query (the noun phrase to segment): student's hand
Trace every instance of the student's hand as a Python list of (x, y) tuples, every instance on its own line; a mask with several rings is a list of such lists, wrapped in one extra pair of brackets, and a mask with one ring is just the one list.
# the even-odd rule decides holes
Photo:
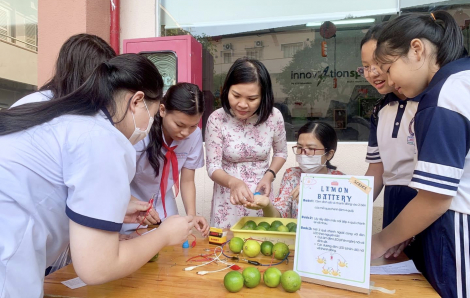
[(296, 186), (293, 190), (290, 195), (292, 198), (292, 200), (295, 200), (298, 204), (299, 200), (299, 190), (300, 184)]
[(260, 181), (257, 186), (255, 192), (261, 192), (261, 191), (267, 196), (269, 196), (271, 191), (272, 177), (273, 177), (272, 174), (273, 173), (267, 172)]
[(385, 254), (388, 249), (388, 248), (383, 245), (383, 243), (381, 243), (379, 233), (372, 235), (371, 250), (371, 260), (373, 260), (379, 258)]
[(403, 250), (409, 245), (412, 239), (411, 238), (406, 241), (397, 245), (392, 247), (393, 248), (388, 249), (384, 256), (386, 258), (388, 258), (392, 256), (396, 258), (397, 257), (398, 257)]
[(152, 225), (161, 224), (162, 221), (161, 220), (157, 211), (152, 207), (149, 212), (146, 218), (143, 220), (142, 225)]
[(130, 200), (127, 208), (125, 216), (123, 222), (126, 223), (140, 223), (144, 217), (146, 212), (150, 206), (151, 205), (147, 202), (132, 200)]
[(138, 200), (134, 200), (130, 199), (123, 222), (126, 223), (142, 223), (144, 225), (156, 224), (161, 222), (158, 214), (153, 207), (150, 209), (149, 213), (145, 219), (144, 218), (146, 214), (148, 209), (151, 205), (147, 202), (142, 201)]
[(174, 215), (165, 219), (157, 230), (164, 234), (168, 241), (167, 246), (180, 244), (187, 240), (192, 233), (192, 229), (194, 226), (194, 220), (193, 216), (184, 216)]
[(262, 209), (269, 205), (270, 204), (270, 200), (269, 197), (262, 195), (255, 195), (254, 198), (254, 202), (247, 202), (244, 206), (249, 209), (257, 210)]
[(231, 204), (236, 205), (243, 205), (248, 202), (253, 202), (253, 195), (248, 186), (242, 180), (235, 178), (229, 182), (230, 192), (230, 200)]
[(208, 237), (210, 228), (205, 218), (201, 216), (194, 216), (194, 227), (201, 233), (203, 237)]

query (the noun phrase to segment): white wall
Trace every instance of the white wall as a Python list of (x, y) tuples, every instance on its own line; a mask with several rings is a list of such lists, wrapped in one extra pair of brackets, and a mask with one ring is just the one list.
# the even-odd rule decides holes
[[(337, 166), (339, 170), (348, 175), (364, 175), (367, 169), (368, 165), (365, 161), (365, 158), (367, 150), (367, 143), (361, 142), (340, 142), (338, 145), (337, 152), (332, 160), (332, 164)], [(200, 169), (196, 170), (196, 208), (197, 214), (203, 216), (208, 220), (210, 219), (211, 203), (213, 191), (213, 181), (209, 178), (205, 167)], [(274, 183), (274, 190), (276, 194), (278, 193), (281, 179), (283, 174), (288, 167), (297, 166), (294, 154), (291, 153), (291, 147), (296, 143), (290, 142), (288, 144), (288, 158), (284, 166), (277, 175), (278, 177)], [(178, 209), (181, 215), (185, 214), (184, 208), (180, 194), (177, 198)], [(374, 207), (383, 207), (383, 194), (381, 194), (374, 204)]]
[(156, 27), (155, 0), (140, 0), (136, 1), (130, 0), (120, 0), (120, 50), (122, 54), (122, 41), (125, 39), (156, 37), (155, 31)]

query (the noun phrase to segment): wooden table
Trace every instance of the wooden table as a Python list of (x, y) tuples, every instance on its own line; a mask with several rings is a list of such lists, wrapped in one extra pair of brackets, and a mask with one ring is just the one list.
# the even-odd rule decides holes
[[(136, 272), (124, 278), (101, 285), (87, 286), (72, 290), (60, 282), (77, 277), (72, 264), (67, 266), (47, 276), (44, 283), (44, 297), (111, 297), (115, 298), (124, 297), (152, 298), (161, 297), (223, 297), (227, 296), (250, 297), (368, 297), (364, 294), (347, 291), (303, 282), (300, 290), (295, 293), (286, 293), (280, 284), (277, 288), (268, 288), (262, 281), (256, 288), (250, 289), (245, 287), (237, 293), (228, 293), (223, 284), (223, 278), (230, 269), (202, 276), (196, 274), (197, 271), (222, 269), (226, 265), (220, 264), (210, 264), (191, 271), (183, 271), (184, 268), (200, 264), (195, 262), (185, 262), (189, 258), (197, 255), (210, 253), (206, 249), (213, 251), (216, 246), (208, 243), (208, 239), (198, 239), (196, 247), (187, 249), (183, 249), (180, 245), (166, 247), (161, 251), (157, 261), (146, 264)], [(370, 280), (375, 282), (375, 286), (391, 290), (396, 289), (396, 294), (390, 295), (376, 291), (372, 291), (369, 297), (421, 297), (440, 297), (421, 274), (413, 274), (411, 275), (372, 275)], [(388, 264), (399, 261), (404, 261), (407, 257), (402, 257), (394, 261), (380, 259), (373, 261), (373, 265)], [(289, 256), (289, 263), (275, 266), (282, 271), (293, 269), (293, 258)], [(256, 260), (262, 263), (270, 263), (270, 258), (260, 255)], [(243, 268), (254, 266), (244, 263), (237, 263)], [(225, 245), (226, 255), (233, 255)], [(261, 271), (268, 267), (258, 267)]]

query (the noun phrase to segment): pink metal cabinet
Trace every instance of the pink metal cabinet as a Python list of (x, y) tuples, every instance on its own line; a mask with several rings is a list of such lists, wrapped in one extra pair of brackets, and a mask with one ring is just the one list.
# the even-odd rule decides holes
[(197, 84), (202, 91), (202, 45), (190, 35), (183, 35), (179, 36), (157, 37), (150, 38), (128, 39), (123, 41), (123, 53), (146, 53), (169, 52), (175, 52), (177, 63), (177, 82), (187, 82)]

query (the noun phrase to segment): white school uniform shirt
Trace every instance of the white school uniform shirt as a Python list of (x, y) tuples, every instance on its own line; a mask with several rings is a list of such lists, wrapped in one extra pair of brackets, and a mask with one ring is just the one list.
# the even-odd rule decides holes
[(393, 93), (389, 93), (384, 97), (383, 101), (374, 107), (377, 117), (371, 116), (371, 126), (367, 151), (366, 162), (371, 163), (383, 163), (384, 172), (383, 177), (383, 185), (408, 185), (411, 181), (417, 158), (414, 131), (413, 132), (414, 119), (418, 106), (419, 102), (413, 99), (401, 100)]
[(414, 127), (416, 136), (418, 159), (411, 182), (409, 186), (415, 188), (450, 196), (454, 197), (448, 209), (465, 214), (470, 214), (470, 156), (469, 152), (470, 146), (470, 57), (465, 57), (447, 64), (436, 73), (426, 89), (414, 99), (420, 103), (416, 114)]
[(43, 296), (43, 283), (46, 268), (51, 265), (64, 250), (69, 242), (69, 219), (84, 226), (115, 232), (119, 232), (129, 202), (130, 190), (129, 184), (133, 179), (135, 171), (135, 151), (129, 140), (107, 120), (102, 112), (94, 116), (85, 116), (65, 115), (26, 130), (0, 137), (0, 236), (0, 297), (26, 297), (31, 298)]
[(48, 101), (52, 99), (53, 95), (52, 91), (48, 90), (44, 90), (46, 91), (39, 91), (28, 95), (22, 98), (9, 107), (11, 108), (25, 104), (29, 103), (40, 102)]
[[(146, 152), (142, 152), (145, 148), (149, 141), (148, 135), (144, 140), (138, 143), (134, 146), (137, 153), (137, 157), (136, 174), (131, 184), (131, 194), (138, 199), (144, 201), (149, 201), (155, 193), (157, 195), (154, 203), (154, 207), (163, 221), (165, 219), (164, 214), (160, 191), (160, 185), (164, 162), (160, 160), (159, 174), (155, 178), (155, 172), (148, 160)], [(169, 147), (178, 146), (174, 151), (177, 157), (178, 163), (178, 170), (180, 174), (183, 167), (189, 169), (197, 169), (204, 166), (204, 159), (202, 134), (199, 126), (193, 133), (186, 138), (180, 141), (174, 140)], [(172, 188), (174, 185), (172, 170), (170, 166), (167, 189), (165, 197), (165, 205), (168, 217), (174, 215), (178, 214), (177, 205)], [(122, 232), (126, 233), (136, 229), (137, 225), (130, 224), (124, 224)], [(164, 156), (168, 150), (162, 147), (162, 152)]]

